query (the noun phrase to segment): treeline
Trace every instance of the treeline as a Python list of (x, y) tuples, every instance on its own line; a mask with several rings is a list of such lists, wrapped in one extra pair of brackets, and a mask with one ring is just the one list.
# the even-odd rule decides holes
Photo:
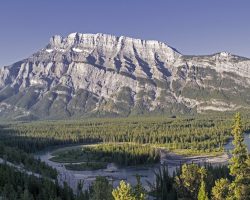
[[(132, 186), (122, 180), (118, 187), (114, 188), (105, 177), (98, 177), (87, 190), (83, 190), (84, 182), (80, 181), (75, 194), (72, 191), (65, 183), (63, 187), (59, 187), (58, 183), (46, 178), (40, 178), (30, 175), (25, 172), (21, 172), (17, 169), (6, 164), (0, 164), (0, 199), (39, 200), (95, 200), (99, 199), (106, 200), (144, 200), (148, 199), (148, 195), (154, 196), (157, 200), (175, 200), (179, 199), (194, 200), (248, 200), (250, 196), (250, 158), (246, 146), (243, 142), (244, 135), (242, 131), (246, 128), (242, 123), (239, 113), (235, 117), (232, 133), (234, 148), (229, 166), (219, 167), (206, 166), (202, 167), (195, 164), (183, 164), (180, 168), (173, 176), (169, 175), (167, 167), (163, 167), (155, 172), (155, 182), (150, 184), (151, 188), (150, 193), (147, 193), (140, 182), (140, 177), (136, 176), (137, 180), (137, 184)], [(107, 152), (115, 150), (118, 147), (108, 147)], [(106, 146), (100, 146), (103, 152)], [(119, 147), (117, 152), (123, 152)], [(136, 147), (133, 154), (138, 150)], [(14, 158), (13, 162), (19, 159)], [(130, 152), (129, 147), (126, 151)], [(9, 151), (4, 149), (5, 153)], [(94, 148), (98, 149), (98, 145)]]
[(57, 155), (51, 159), (54, 161), (61, 162), (73, 162), (71, 163), (78, 162), (113, 162), (119, 165), (126, 166), (133, 166), (145, 164), (152, 164), (160, 162), (160, 154), (158, 150), (154, 148), (149, 145), (143, 145), (123, 143), (124, 144), (109, 144), (105, 143), (107, 144), (102, 144), (87, 146), (81, 148), (63, 151), (55, 154)]
[(178, 173), (172, 177), (168, 175), (168, 169), (164, 168), (155, 173), (156, 177), (156, 182), (152, 186), (152, 194), (158, 199), (164, 199), (175, 200), (179, 199), (192, 200), (246, 200), (250, 200), (250, 155), (244, 142), (244, 133), (243, 133), (241, 117), (239, 113), (237, 113), (234, 119), (234, 123), (232, 127), (233, 142), (234, 148), (232, 152), (232, 157), (229, 162), (229, 166), (215, 167), (209, 166), (201, 167), (195, 164), (184, 164)]
[[(201, 166), (194, 164), (183, 164), (178, 171), (172, 176), (169, 175), (167, 166), (164, 166), (154, 173), (156, 178), (154, 183), (150, 183), (151, 191), (149, 195), (154, 197), (158, 200), (237, 200), (250, 200), (250, 156), (246, 146), (244, 143), (244, 134), (242, 130), (242, 126), (240, 114), (237, 113), (233, 124), (232, 131), (234, 148), (232, 152), (232, 158), (230, 159), (229, 166), (223, 166), (213, 167), (210, 165)], [(112, 200), (112, 199), (117, 200), (144, 200), (149, 199), (146, 192), (140, 183), (140, 178), (137, 177), (137, 183), (134, 187), (123, 181), (120, 182), (120, 185), (111, 192), (106, 191), (106, 197), (103, 193), (103, 199)]]
[[(131, 118), (105, 119), (78, 121), (40, 122), (26, 123), (20, 123), (3, 125), (0, 131), (0, 139), (6, 144), (20, 148), (28, 152), (35, 152), (44, 149), (45, 147), (62, 144), (84, 143), (105, 142), (130, 142), (144, 144), (148, 143), (153, 144), (162, 144), (171, 149), (191, 149), (196, 151), (207, 152), (219, 151), (223, 149), (223, 145), (231, 138), (230, 129), (232, 121), (226, 118), (219, 119), (215, 117), (207, 118), (204, 117), (199, 119), (187, 118), (175, 119), (154, 117), (152, 118)], [(250, 123), (246, 122), (243, 126), (244, 130), (249, 130)]]
[(97, 177), (88, 189), (84, 189), (84, 180), (78, 182), (77, 189), (75, 193), (65, 184), (62, 188), (56, 182), (54, 183), (50, 180), (28, 175), (4, 164), (0, 164), (0, 198), (11, 200), (45, 200), (49, 199), (54, 200), (97, 200), (101, 199), (106, 200), (124, 200), (128, 199), (135, 200), (144, 200), (149, 199), (149, 196), (153, 197), (159, 200), (174, 200), (181, 199), (198, 200), (205, 200), (198, 196), (202, 194), (202, 181), (205, 185), (204, 191), (205, 197), (217, 200), (225, 200), (223, 195), (222, 198), (214, 198), (215, 195), (224, 194), (225, 187), (228, 187), (228, 185), (221, 186), (222, 191), (216, 192), (215, 185), (220, 179), (232, 181), (233, 179), (227, 166), (212, 167), (211, 165), (206, 165), (204, 168), (194, 164), (182, 165), (173, 176), (169, 174), (168, 167), (163, 165), (159, 169), (155, 171), (155, 182), (149, 183), (150, 191), (146, 191), (141, 183), (139, 175), (134, 175), (138, 182), (133, 186), (121, 180), (119, 187), (114, 188), (111, 182), (104, 177)]
[(126, 166), (133, 166), (145, 164), (151, 164), (158, 163), (160, 160), (160, 154), (158, 150), (154, 148), (149, 145), (127, 144), (104, 144), (100, 145), (97, 145), (92, 148), (89, 149), (91, 153), (95, 155), (99, 155), (101, 159), (105, 162), (113, 162), (119, 165)]
[(0, 199), (13, 200), (71, 200), (76, 199), (71, 189), (65, 184), (64, 187), (60, 187), (55, 181), (55, 183), (48, 179), (38, 178), (32, 175), (29, 175), (23, 172), (18, 171), (14, 168), (4, 164), (0, 164)]
[(47, 177), (52, 179), (56, 179), (57, 177), (57, 171), (54, 169), (50, 167), (43, 162), (38, 159), (35, 159), (33, 155), (27, 153), (20, 149), (14, 148), (16, 147), (11, 147), (4, 145), (0, 143), (0, 158), (5, 162), (7, 161), (25, 170), (42, 175), (42, 176)]
[(164, 199), (173, 200), (182, 199), (197, 200), (200, 187), (203, 175), (206, 186), (206, 191), (208, 196), (211, 197), (212, 195), (212, 189), (214, 186), (217, 179), (223, 178), (227, 179), (232, 180), (232, 177), (227, 166), (213, 166), (208, 164), (203, 167), (199, 166), (195, 164), (190, 164), (188, 165), (186, 164), (181, 166), (173, 175), (169, 175), (168, 166), (164, 165), (154, 172), (155, 176), (155, 182), (149, 183), (150, 189), (149, 195), (154, 197), (159, 200), (166, 200)]

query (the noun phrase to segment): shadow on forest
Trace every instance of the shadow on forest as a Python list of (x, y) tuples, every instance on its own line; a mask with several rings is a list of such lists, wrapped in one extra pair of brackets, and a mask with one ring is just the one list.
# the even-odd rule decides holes
[(36, 135), (32, 136), (28, 136), (24, 133), (20, 133), (20, 131), (12, 128), (8, 125), (0, 125), (0, 142), (5, 145), (18, 148), (28, 153), (32, 153), (44, 150), (46, 149), (55, 148), (58, 146), (62, 146), (84, 144), (89, 144), (98, 143), (102, 142), (102, 139), (90, 138), (84, 138), (75, 140), (71, 138), (59, 139), (54, 138), (56, 137), (51, 137), (47, 136), (45, 137)]

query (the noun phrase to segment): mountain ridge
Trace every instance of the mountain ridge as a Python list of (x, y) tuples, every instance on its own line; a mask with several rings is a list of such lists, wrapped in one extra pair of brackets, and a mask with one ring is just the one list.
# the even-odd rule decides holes
[(143, 40), (122, 36), (118, 37), (107, 34), (90, 34), (72, 33), (64, 38), (58, 35), (51, 37), (49, 44), (29, 57), (14, 64), (0, 69), (0, 118), (19, 119), (27, 118), (44, 119), (57, 119), (82, 116), (121, 116), (151, 114), (177, 114), (205, 112), (209, 110), (216, 111), (230, 111), (249, 107), (250, 75), (250, 59), (225, 52), (221, 52), (210, 55), (195, 56), (182, 54), (174, 48), (165, 43), (154, 40)]

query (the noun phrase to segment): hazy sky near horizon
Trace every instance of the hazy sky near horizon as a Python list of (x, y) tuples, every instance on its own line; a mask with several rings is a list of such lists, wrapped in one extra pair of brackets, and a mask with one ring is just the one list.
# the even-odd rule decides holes
[(4, 0), (0, 2), (0, 66), (8, 65), (27, 57), (33, 53), (47, 45), (51, 36), (57, 34), (65, 36), (72, 32), (93, 33), (106, 33), (118, 36), (122, 35), (144, 39), (152, 39), (165, 42), (179, 51), (183, 54), (210, 54), (221, 51), (228, 51), (241, 56), (250, 57), (250, 0), (104, 0), (8, 0)]

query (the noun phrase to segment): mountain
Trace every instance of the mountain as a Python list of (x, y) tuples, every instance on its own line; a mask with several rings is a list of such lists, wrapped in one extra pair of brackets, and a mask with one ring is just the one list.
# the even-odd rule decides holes
[(148, 114), (164, 114), (169, 115), (191, 113), (200, 113), (210, 111), (233, 111), (239, 109), (248, 109), (250, 105), (250, 59), (224, 52), (203, 56), (189, 56), (183, 55), (173, 48), (164, 43), (156, 41), (135, 39), (123, 36), (119, 37), (103, 34), (87, 34), (73, 33), (64, 38), (58, 35), (51, 38), (48, 45), (28, 58), (8, 66), (0, 67), (0, 118), (9, 119), (57, 119), (86, 116), (122, 116)]

